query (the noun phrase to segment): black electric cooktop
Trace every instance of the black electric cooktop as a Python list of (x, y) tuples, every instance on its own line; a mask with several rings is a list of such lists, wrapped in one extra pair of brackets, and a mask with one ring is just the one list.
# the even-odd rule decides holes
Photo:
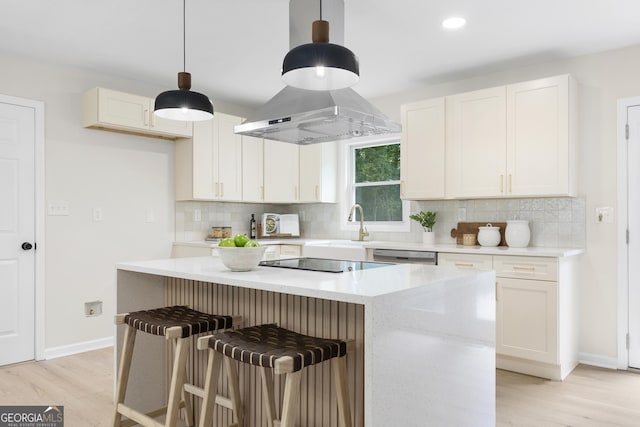
[(352, 271), (356, 271), (393, 265), (392, 263), (386, 263), (363, 261), (335, 260), (331, 259), (313, 258), (304, 257), (300, 258), (296, 258), (273, 260), (261, 261), (258, 265), (263, 266), (284, 268), (324, 272), (339, 273)]

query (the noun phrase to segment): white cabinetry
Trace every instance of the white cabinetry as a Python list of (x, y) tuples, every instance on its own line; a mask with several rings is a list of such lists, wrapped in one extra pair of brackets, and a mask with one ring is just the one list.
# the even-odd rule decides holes
[(513, 196), (576, 196), (577, 126), (577, 83), (568, 75), (554, 77), (449, 96), (446, 100), (447, 144), (447, 196), (455, 198)]
[(271, 203), (290, 203), (299, 201), (299, 146), (294, 144), (280, 142), (269, 140), (264, 140), (264, 201)]
[(248, 136), (242, 136), (242, 200), (248, 202), (264, 202), (264, 145), (262, 139)]
[(462, 268), (494, 269), (496, 273), (496, 366), (500, 368), (562, 381), (577, 365), (577, 288), (575, 282), (575, 261), (571, 258), (561, 258), (477, 255), (440, 253), (438, 259), (438, 266), (455, 266)]
[(547, 196), (566, 195), (577, 196), (576, 180), (577, 150), (576, 120), (577, 104), (577, 84), (570, 76), (564, 75), (507, 86), (507, 194), (511, 196), (534, 195)]
[(505, 195), (504, 186), (506, 159), (505, 145), (506, 141), (506, 94), (504, 86), (450, 96), (446, 98), (447, 130), (447, 153), (446, 157), (447, 177), (447, 194), (452, 197), (481, 197)]
[(154, 106), (154, 99), (132, 94), (101, 88), (93, 88), (83, 93), (83, 127), (89, 127), (111, 129), (140, 134), (170, 138), (188, 138), (192, 136), (192, 122), (168, 120), (157, 117), (153, 114)]
[(445, 198), (445, 98), (436, 98), (428, 100), (401, 106), (402, 133), (401, 146), (401, 198), (416, 200), (423, 199)]
[(336, 202), (337, 180), (337, 143), (333, 142), (328, 142), (324, 143), (308, 145), (299, 147), (299, 201), (312, 203), (319, 202)]
[(213, 200), (236, 201), (242, 201), (242, 142), (241, 137), (233, 132), (233, 127), (241, 122), (241, 118), (221, 113), (216, 113), (213, 120), (194, 123), (193, 140), (181, 140), (176, 142), (175, 152), (176, 172), (176, 200)]

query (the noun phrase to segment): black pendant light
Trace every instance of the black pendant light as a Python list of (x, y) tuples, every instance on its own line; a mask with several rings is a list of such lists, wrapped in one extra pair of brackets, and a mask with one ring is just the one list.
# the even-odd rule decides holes
[(207, 96), (190, 90), (191, 86), (191, 74), (185, 71), (186, 67), (186, 21), (185, 4), (186, 0), (183, 0), (183, 71), (178, 73), (178, 84), (179, 90), (172, 90), (163, 92), (156, 97), (154, 109), (154, 114), (158, 116), (166, 119), (186, 121), (200, 121), (212, 119), (214, 111), (212, 103)]
[(329, 22), (322, 20), (322, 0), (320, 0), (320, 20), (313, 21), (312, 28), (312, 43), (304, 44), (291, 49), (284, 59), (282, 70), (282, 78), (285, 84), (298, 88), (312, 90), (334, 90), (346, 88), (355, 85), (359, 80), (359, 64), (358, 59), (352, 51), (340, 45), (329, 43)]

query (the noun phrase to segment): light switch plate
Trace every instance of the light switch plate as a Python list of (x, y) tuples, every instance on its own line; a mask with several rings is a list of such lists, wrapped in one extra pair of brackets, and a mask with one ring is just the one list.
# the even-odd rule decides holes
[(48, 203), (48, 207), (47, 211), (48, 215), (53, 216), (70, 216), (69, 201), (53, 201)]
[(595, 210), (595, 217), (596, 223), (612, 223), (613, 221), (613, 208), (611, 207), (596, 207)]

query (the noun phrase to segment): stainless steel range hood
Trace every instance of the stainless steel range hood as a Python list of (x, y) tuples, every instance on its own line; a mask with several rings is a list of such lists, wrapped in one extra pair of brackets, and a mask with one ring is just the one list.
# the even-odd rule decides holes
[[(287, 86), (278, 93), (240, 125), (235, 126), (234, 133), (303, 145), (348, 139), (365, 136), (399, 133), (402, 127), (388, 118), (351, 88), (332, 91), (314, 91), (295, 88)], [(317, 0), (290, 0), (290, 48), (310, 41), (311, 22), (318, 17), (318, 12), (312, 8), (318, 7)], [(343, 0), (324, 0), (324, 10), (330, 21), (332, 42), (342, 43), (343, 37), (344, 7)]]
[(285, 87), (241, 125), (235, 126), (235, 133), (303, 145), (347, 139), (355, 137), (401, 132), (401, 126), (385, 117), (381, 112), (350, 88), (333, 91), (314, 91)]

